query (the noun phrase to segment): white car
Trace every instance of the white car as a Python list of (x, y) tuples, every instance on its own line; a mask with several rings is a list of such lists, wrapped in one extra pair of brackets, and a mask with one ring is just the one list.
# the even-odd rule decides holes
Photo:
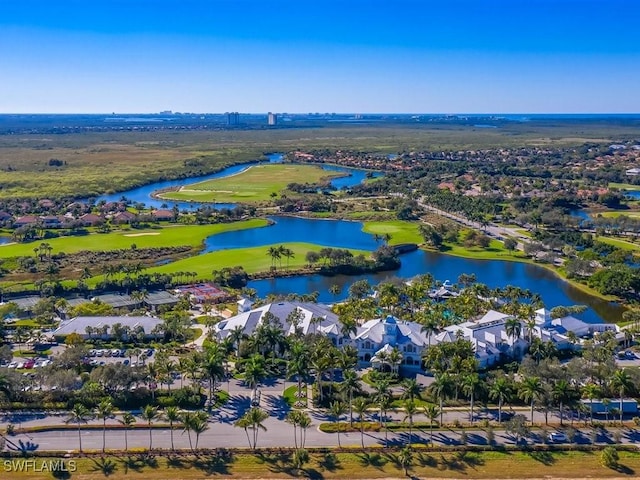
[(11, 368), (12, 369), (17, 368), (18, 363), (17, 361), (14, 361), (10, 362), (8, 366), (7, 367), (7, 368)]
[(563, 443), (568, 441), (568, 438), (565, 433), (561, 432), (551, 432), (548, 437), (550, 442), (557, 443)]

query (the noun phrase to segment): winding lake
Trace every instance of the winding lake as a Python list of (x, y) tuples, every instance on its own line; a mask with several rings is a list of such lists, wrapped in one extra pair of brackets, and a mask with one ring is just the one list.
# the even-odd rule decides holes
[[(588, 295), (541, 267), (523, 263), (492, 260), (473, 260), (418, 250), (401, 256), (402, 266), (398, 271), (356, 276), (338, 276), (330, 277), (315, 275), (252, 281), (248, 286), (257, 290), (258, 295), (319, 292), (319, 301), (332, 302), (346, 297), (349, 285), (358, 280), (367, 279), (373, 284), (392, 277), (409, 278), (419, 274), (430, 273), (438, 280), (455, 282), (461, 273), (475, 273), (478, 281), (493, 288), (513, 285), (539, 293), (548, 307), (560, 305), (585, 304), (590, 309), (579, 317), (592, 323), (604, 320), (612, 322), (620, 321), (623, 310), (620, 306)], [(372, 236), (363, 232), (361, 222), (310, 219), (291, 217), (271, 217), (276, 223), (270, 227), (219, 234), (206, 239), (204, 252), (226, 249), (258, 246), (290, 242), (310, 242), (328, 247), (367, 250), (374, 250), (378, 245)], [(153, 199), (150, 195), (157, 190), (236, 174), (259, 162), (251, 162), (226, 168), (219, 172), (194, 178), (158, 182), (123, 192), (100, 196), (98, 200), (117, 201), (124, 196), (133, 201), (159, 208), (164, 203), (184, 209), (195, 208), (201, 204), (194, 202), (172, 202)], [(346, 172), (350, 176), (335, 179), (330, 183), (337, 188), (349, 187), (365, 181), (368, 171), (329, 165), (322, 165), (324, 170)], [(332, 284), (338, 284), (343, 290), (337, 298), (328, 292)], [(283, 154), (273, 154), (268, 156), (270, 163), (282, 162)], [(233, 208), (236, 204), (215, 204), (216, 208)]]
[[(150, 184), (125, 191), (99, 196), (96, 201), (116, 202), (125, 197), (133, 202), (143, 203), (149, 207), (161, 208), (162, 204), (167, 204), (170, 208), (176, 205), (182, 210), (200, 207), (200, 202), (176, 202), (168, 200), (156, 199), (151, 196), (153, 192), (164, 189), (186, 185), (207, 180), (227, 177), (241, 172), (253, 165), (266, 162), (255, 161), (231, 166), (215, 173), (183, 179), (155, 182)], [(321, 165), (322, 169), (331, 172), (341, 172), (348, 173), (348, 176), (333, 179), (330, 184), (338, 189), (354, 186), (362, 183), (370, 172), (360, 169), (330, 165)], [(281, 163), (284, 155), (280, 153), (267, 154), (268, 163)], [(236, 203), (216, 203), (211, 205), (218, 209), (235, 207)], [(380, 172), (373, 172), (373, 176), (380, 176)]]
[[(330, 302), (346, 297), (349, 285), (358, 280), (366, 279), (373, 284), (392, 277), (409, 278), (419, 274), (430, 273), (438, 280), (455, 282), (461, 273), (475, 273), (478, 281), (492, 288), (514, 285), (540, 294), (548, 308), (560, 305), (584, 304), (590, 307), (588, 311), (579, 316), (586, 321), (595, 322), (604, 320), (612, 322), (620, 321), (623, 310), (620, 306), (586, 294), (558, 277), (543, 267), (524, 263), (493, 260), (475, 260), (419, 250), (401, 256), (402, 264), (400, 270), (355, 276), (338, 275), (331, 277), (316, 275), (281, 278), (251, 281), (248, 286), (255, 289), (261, 297), (271, 294), (303, 293), (320, 292), (319, 301)], [(227, 232), (209, 237), (205, 243), (207, 252), (232, 248), (241, 248), (300, 241), (316, 243), (320, 245), (341, 248), (373, 250), (377, 245), (372, 235), (362, 232), (362, 223), (356, 222), (275, 216), (271, 218), (276, 224), (261, 229)], [(337, 298), (328, 292), (332, 284), (338, 284), (343, 290)]]

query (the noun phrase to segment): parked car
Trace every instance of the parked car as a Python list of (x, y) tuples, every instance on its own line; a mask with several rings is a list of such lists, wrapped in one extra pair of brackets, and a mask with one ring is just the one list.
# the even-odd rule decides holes
[(565, 433), (561, 432), (551, 432), (548, 437), (550, 442), (557, 443), (563, 443), (568, 441), (568, 439)]

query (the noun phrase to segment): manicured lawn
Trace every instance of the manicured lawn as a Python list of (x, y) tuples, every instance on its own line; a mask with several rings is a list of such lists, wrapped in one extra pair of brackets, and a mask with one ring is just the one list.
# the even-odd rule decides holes
[(474, 247), (468, 248), (462, 245), (447, 243), (444, 244), (444, 248), (440, 251), (449, 255), (461, 256), (467, 258), (493, 260), (513, 260), (534, 263), (521, 252), (515, 251), (511, 252), (505, 249), (502, 242), (494, 239), (490, 241), (489, 247), (485, 249), (478, 247)]
[[(138, 230), (133, 229), (102, 234), (92, 234), (80, 236), (54, 238), (45, 240), (53, 249), (52, 254), (63, 252), (72, 253), (84, 250), (97, 251), (104, 251), (130, 248), (134, 244), (139, 248), (170, 247), (188, 245), (195, 247), (200, 246), (206, 237), (218, 233), (266, 226), (268, 222), (263, 219), (253, 219), (245, 221), (207, 225), (167, 225), (157, 229)], [(7, 244), (0, 246), (0, 257), (34, 256), (34, 250), (44, 241), (38, 241), (29, 243)]]
[(289, 183), (317, 183), (325, 179), (342, 175), (338, 173), (330, 173), (316, 166), (303, 165), (280, 164), (276, 165), (271, 164), (267, 165), (255, 165), (240, 173), (229, 177), (204, 181), (183, 186), (179, 191), (163, 193), (162, 198), (181, 200), (212, 201), (225, 203), (230, 202), (251, 202), (269, 200), (273, 193), (278, 194), (285, 189)]
[[(272, 265), (271, 257), (267, 253), (270, 244), (258, 247), (222, 250), (188, 258), (164, 265), (146, 270), (147, 273), (168, 273), (180, 271), (197, 272), (200, 278), (210, 278), (212, 270), (220, 270), (225, 267), (241, 266), (249, 273), (269, 271)], [(284, 246), (292, 250), (294, 254), (287, 266), (287, 259), (282, 257), (282, 265), (278, 260), (275, 264), (278, 270), (291, 270), (303, 267), (308, 263), (305, 258), (307, 251), (320, 251), (323, 247), (310, 243), (285, 243)], [(363, 254), (368, 257), (371, 253), (367, 251), (351, 250), (354, 255)]]
[(623, 190), (640, 190), (640, 185), (621, 183), (610, 182), (608, 186), (610, 187), (608, 188), (615, 188)]
[(640, 245), (634, 243), (629, 241), (617, 238), (608, 237), (602, 236), (598, 236), (597, 240), (610, 245), (623, 249), (623, 250), (636, 251), (640, 250)]
[(630, 218), (640, 218), (640, 211), (628, 210), (619, 210), (615, 211), (608, 211), (595, 214), (593, 215), (596, 216), (601, 215), (602, 217), (609, 218), (616, 218), (624, 215)]
[[(571, 451), (553, 452), (460, 452), (448, 453), (432, 452), (427, 448), (415, 448), (409, 474), (419, 478), (464, 478), (469, 479), (532, 478), (562, 479), (605, 478), (633, 478), (640, 467), (640, 455), (636, 452), (619, 452), (621, 465), (625, 470), (618, 471), (604, 467), (600, 464), (600, 453)], [(209, 478), (245, 478), (249, 479), (266, 478), (296, 478), (295, 471), (292, 466), (290, 454), (257, 453), (238, 453), (228, 457), (182, 457), (171, 460), (164, 456), (157, 456), (149, 463), (141, 458), (121, 456), (113, 456), (73, 459), (78, 469), (68, 477), (78, 480), (92, 480), (100, 478), (150, 480), (178, 479), (187, 480)], [(306, 478), (344, 479), (404, 478), (404, 472), (398, 460), (398, 451), (381, 452), (374, 448), (366, 452), (341, 452), (330, 456), (320, 453), (312, 453), (299, 477)], [(12, 472), (8, 478), (36, 480), (53, 478), (50, 472), (37, 472), (31, 469), (21, 472)], [(37, 461), (56, 459), (38, 458)]]
[(368, 221), (364, 223), (363, 231), (372, 234), (377, 234), (382, 236), (386, 234), (392, 235), (391, 236), (390, 244), (413, 243), (419, 244), (423, 242), (423, 238), (419, 233), (419, 224), (410, 222), (398, 220), (393, 220), (389, 221)]

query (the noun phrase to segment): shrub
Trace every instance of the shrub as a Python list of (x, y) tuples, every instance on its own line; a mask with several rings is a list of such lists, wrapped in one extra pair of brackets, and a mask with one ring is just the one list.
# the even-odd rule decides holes
[(605, 467), (612, 469), (619, 469), (619, 456), (618, 452), (614, 446), (608, 446), (603, 449), (600, 456), (601, 464)]

